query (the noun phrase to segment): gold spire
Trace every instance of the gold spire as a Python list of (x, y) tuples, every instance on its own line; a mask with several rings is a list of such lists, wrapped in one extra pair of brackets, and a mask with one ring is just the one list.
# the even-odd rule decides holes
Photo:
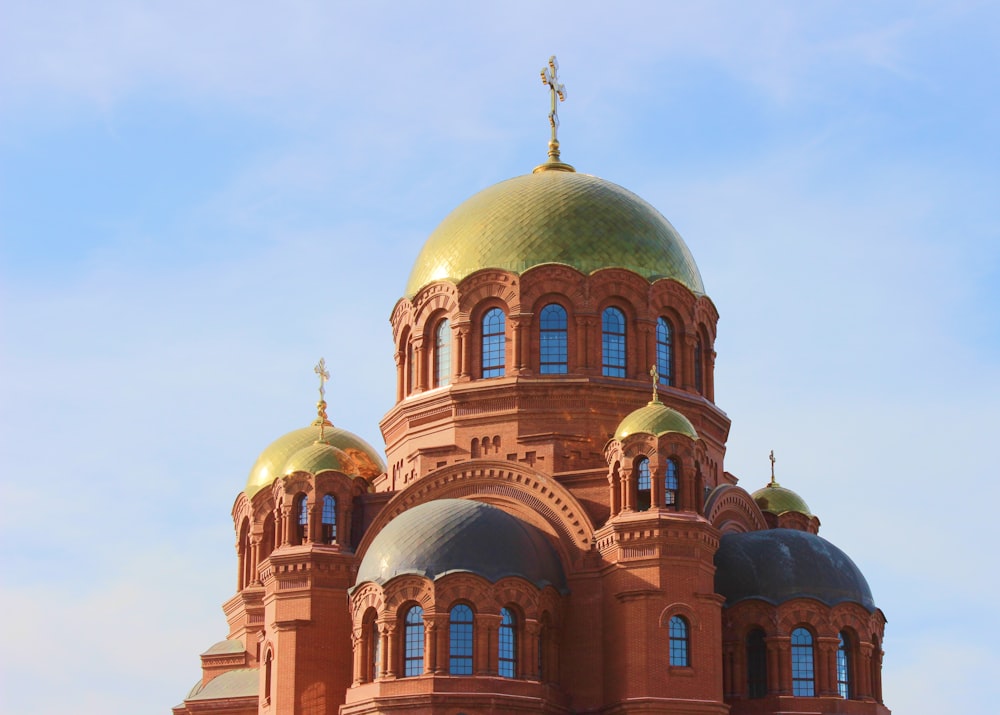
[(769, 460), (771, 463), (771, 478), (769, 486), (775, 487), (780, 486), (776, 481), (775, 474), (775, 465), (776, 459), (774, 455), (774, 451), (771, 449), (769, 456)]
[(557, 132), (559, 122), (557, 108), (557, 97), (560, 102), (565, 101), (566, 97), (565, 86), (560, 82), (557, 75), (558, 65), (555, 55), (549, 57), (548, 65), (543, 67), (540, 73), (543, 85), (548, 86), (550, 94), (550, 111), (548, 115), (551, 131), (551, 138), (548, 145), (548, 160), (534, 169), (534, 173), (547, 170), (568, 171), (576, 171), (571, 165), (561, 162)]
[(325, 359), (321, 357), (320, 362), (314, 367), (314, 371), (320, 379), (319, 390), (320, 398), (317, 404), (317, 419), (312, 423), (320, 428), (320, 432), (319, 441), (324, 440), (324, 428), (332, 425), (328, 418), (326, 411), (327, 404), (325, 400), (325, 382), (329, 381), (330, 375), (326, 368)]
[(660, 402), (658, 395), (658, 388), (659, 372), (655, 363), (650, 367), (649, 373), (652, 378), (653, 384), (653, 392), (651, 404)]

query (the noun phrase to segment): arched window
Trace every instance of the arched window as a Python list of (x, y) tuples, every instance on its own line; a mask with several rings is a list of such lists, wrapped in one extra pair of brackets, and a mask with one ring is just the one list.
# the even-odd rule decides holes
[(322, 537), (323, 543), (328, 544), (336, 543), (337, 538), (336, 517), (336, 500), (334, 496), (326, 494), (323, 499), (323, 504), (321, 520), (322, 526)]
[(767, 658), (765, 636), (764, 631), (760, 629), (755, 629), (747, 636), (746, 647), (748, 690), (748, 697), (753, 698), (764, 698), (767, 693)]
[(837, 653), (837, 682), (838, 694), (843, 698), (847, 699), (851, 697), (850, 666), (850, 636), (844, 632), (839, 633), (839, 641)]
[(695, 389), (700, 393), (704, 393), (704, 381), (703, 358), (703, 347), (701, 338), (699, 337), (695, 345), (694, 366)]
[(669, 458), (666, 462), (664, 477), (664, 502), (665, 506), (674, 506), (677, 502), (677, 494), (679, 486), (678, 475), (678, 466), (675, 459)]
[(363, 662), (367, 671), (364, 681), (371, 682), (379, 678), (380, 672), (381, 650), (381, 636), (377, 620), (377, 616), (374, 608), (369, 608), (364, 617), (363, 630), (363, 643), (365, 647)]
[(687, 621), (682, 616), (672, 616), (669, 622), (669, 662), (671, 666), (690, 666), (690, 651), (689, 630)]
[(881, 677), (882, 653), (878, 637), (873, 635), (871, 640), (872, 644), (872, 653), (870, 661), (872, 694), (878, 704), (883, 702)]
[(663, 317), (658, 317), (656, 331), (656, 363), (659, 376), (659, 383), (668, 386), (672, 384), (673, 367), (672, 356), (672, 329), (669, 322)]
[(608, 307), (602, 313), (602, 375), (616, 377), (626, 377), (626, 325), (624, 313), (620, 309), (613, 307)]
[(568, 350), (567, 333), (567, 317), (565, 309), (561, 305), (553, 303), (544, 307), (540, 314), (540, 374), (565, 374), (567, 370), (567, 354)]
[(302, 544), (306, 542), (308, 523), (308, 508), (306, 496), (304, 494), (297, 497), (297, 530), (296, 528), (297, 543)]
[(406, 394), (410, 394), (414, 391), (416, 384), (416, 365), (414, 348), (412, 342), (408, 342), (406, 356), (407, 370), (407, 382), (405, 392)]
[(458, 604), (450, 610), (449, 671), (450, 675), (471, 675), (473, 671), (473, 613), (470, 607), (464, 604)]
[(403, 652), (404, 660), (403, 677), (422, 675), (424, 670), (424, 632), (423, 611), (420, 606), (412, 606), (406, 613), (404, 625), (404, 645)]
[(809, 631), (802, 627), (794, 629), (791, 636), (792, 691), (793, 696), (815, 696), (813, 636)]
[(648, 510), (651, 505), (651, 482), (649, 462), (648, 458), (642, 457), (636, 462), (637, 486), (637, 503), (636, 508), (640, 511)]
[(505, 373), (505, 313), (499, 308), (492, 308), (486, 312), (482, 320), (482, 378), (502, 377)]
[(433, 387), (447, 386), (450, 382), (451, 365), (450, 356), (451, 334), (450, 322), (447, 318), (438, 323), (435, 333)]
[(269, 647), (265, 656), (264, 667), (264, 699), (266, 703), (270, 701), (272, 686), (272, 670), (273, 654)]
[(517, 668), (516, 617), (510, 609), (504, 607), (501, 611), (501, 621), (498, 636), (498, 672), (501, 677), (516, 678)]

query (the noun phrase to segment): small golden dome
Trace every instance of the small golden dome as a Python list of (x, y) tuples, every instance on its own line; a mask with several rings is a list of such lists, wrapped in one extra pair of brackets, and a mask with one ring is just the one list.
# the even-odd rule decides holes
[(658, 437), (671, 432), (683, 434), (694, 440), (699, 439), (697, 432), (689, 420), (681, 413), (657, 401), (652, 401), (645, 406), (632, 412), (623, 419), (616, 430), (614, 438), (620, 441), (633, 434), (644, 433)]
[(652, 206), (624, 188), (596, 177), (567, 170), (545, 170), (503, 181), (472, 196), (451, 213), (428, 238), (413, 267), (406, 288), (406, 296), (413, 297), (423, 286), (440, 279), (457, 283), (481, 268), (496, 268), (518, 273), (546, 263), (566, 264), (588, 274), (603, 268), (617, 267), (630, 270), (647, 279), (673, 278), (698, 295), (705, 293), (700, 273), (687, 246), (672, 225)]
[[(382, 474), (386, 468), (382, 459), (373, 447), (356, 435), (346, 430), (328, 425), (323, 426), (322, 433), (319, 423), (287, 433), (275, 441), (262, 452), (250, 473), (245, 490), (246, 495), (250, 498), (269, 485), (277, 478), (295, 471), (307, 471), (313, 473), (327, 469), (337, 469), (351, 476), (360, 476), (370, 479)], [(323, 445), (334, 447), (333, 452), (324, 449)], [(327, 466), (336, 463), (340, 466)]]
[(803, 498), (793, 491), (783, 487), (774, 482), (754, 492), (752, 497), (762, 511), (776, 515), (792, 512), (800, 513), (806, 516), (812, 516), (808, 506)]

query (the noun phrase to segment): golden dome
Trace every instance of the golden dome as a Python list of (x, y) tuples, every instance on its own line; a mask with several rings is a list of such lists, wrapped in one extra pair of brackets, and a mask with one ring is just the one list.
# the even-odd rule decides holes
[[(319, 424), (313, 424), (307, 427), (293, 431), (277, 439), (261, 453), (250, 473), (245, 490), (246, 495), (250, 498), (269, 485), (277, 478), (295, 471), (307, 471), (314, 474), (325, 469), (336, 469), (350, 476), (361, 476), (370, 479), (382, 474), (386, 469), (383, 461), (374, 448), (358, 436), (346, 430), (328, 425), (323, 427), (322, 436)], [(334, 448), (334, 452), (325, 448), (324, 445)]]
[(535, 173), (516, 177), (489, 187), (464, 202), (447, 217), (428, 238), (413, 267), (406, 288), (406, 296), (413, 297), (424, 285), (437, 280), (459, 281), (480, 269), (495, 268), (521, 273), (537, 265), (555, 263), (568, 265), (588, 274), (603, 268), (617, 267), (630, 270), (647, 279), (673, 278), (698, 295), (705, 293), (700, 273), (687, 246), (674, 228), (654, 207), (624, 188), (594, 176), (563, 170), (540, 170)]
[(777, 482), (773, 482), (754, 492), (752, 497), (762, 511), (776, 515), (780, 515), (789, 512), (796, 512), (808, 516), (812, 515), (804, 499), (792, 490), (782, 487)]
[(623, 419), (616, 430), (614, 438), (620, 441), (633, 434), (644, 433), (658, 437), (671, 432), (683, 434), (695, 440), (699, 439), (697, 432), (689, 420), (681, 413), (669, 407), (658, 401), (652, 401), (645, 406), (632, 412)]

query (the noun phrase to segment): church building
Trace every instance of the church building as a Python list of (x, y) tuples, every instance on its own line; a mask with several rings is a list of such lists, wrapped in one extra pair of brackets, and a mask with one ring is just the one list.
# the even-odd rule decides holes
[(778, 713), (889, 715), (880, 694), (884, 619), (861, 572), (845, 553), (819, 535), (820, 520), (797, 493), (772, 480), (744, 489), (723, 464), (731, 421), (716, 403), (714, 374), (717, 313), (687, 244), (659, 211), (633, 193), (561, 161), (556, 103), (565, 96), (553, 58), (542, 72), (551, 97), (549, 158), (530, 173), (491, 186), (463, 202), (430, 234), (391, 313), (396, 385), (395, 402), (380, 422), (384, 452), (330, 421), (323, 396), (324, 364), (317, 365), (321, 395), (315, 420), (276, 439), (260, 454), (234, 504), (236, 593), (223, 605), (229, 634), (201, 655), (202, 675), (173, 715), (574, 714), (774, 715)]

